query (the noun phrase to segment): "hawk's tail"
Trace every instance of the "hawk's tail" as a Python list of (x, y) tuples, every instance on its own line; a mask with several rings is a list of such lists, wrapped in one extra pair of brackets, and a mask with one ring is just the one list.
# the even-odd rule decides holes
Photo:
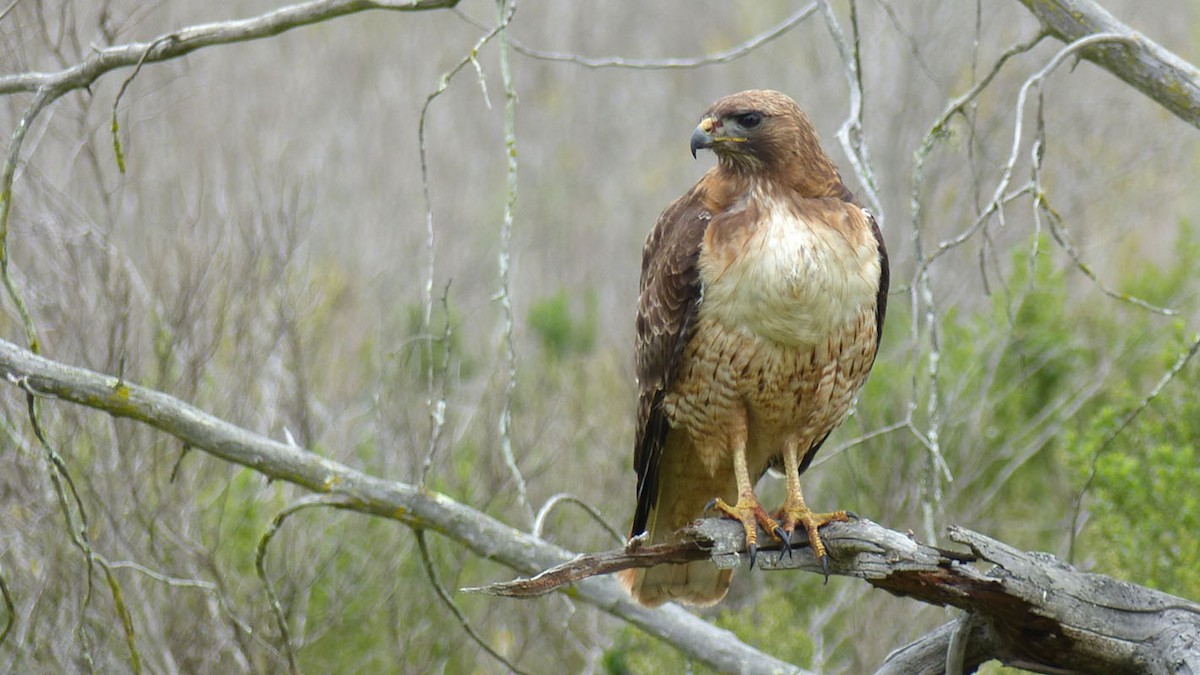
[[(630, 593), (635, 600), (644, 606), (655, 607), (669, 601), (675, 601), (694, 606), (709, 606), (715, 604), (726, 596), (733, 570), (717, 568), (709, 559), (689, 563), (659, 565), (654, 567), (626, 569), (618, 573), (618, 580)], [(686, 503), (678, 504), (672, 500), (662, 500), (667, 503), (676, 504), (678, 513), (664, 514), (657, 508), (651, 509), (647, 524), (647, 544), (665, 543), (676, 539), (675, 531), (703, 511), (703, 506)]]
[(618, 574), (618, 579), (638, 603), (647, 607), (656, 607), (668, 601), (676, 601), (695, 606), (709, 606), (717, 603), (726, 596), (733, 570), (717, 568), (712, 562), (706, 560), (681, 564), (667, 564), (649, 568), (625, 569)]

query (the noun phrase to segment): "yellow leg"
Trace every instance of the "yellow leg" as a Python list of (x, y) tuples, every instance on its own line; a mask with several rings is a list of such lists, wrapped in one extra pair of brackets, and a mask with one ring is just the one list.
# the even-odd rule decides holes
[(786, 478), (786, 496), (784, 504), (777, 515), (785, 533), (784, 542), (790, 553), (790, 542), (798, 524), (803, 527), (815, 556), (828, 578), (828, 554), (817, 529), (831, 522), (846, 522), (850, 517), (846, 511), (838, 511), (827, 513), (815, 513), (806, 505), (801, 490), (799, 476), (800, 451), (795, 443), (788, 443), (784, 451), (784, 462)]
[(733, 454), (735, 478), (738, 490), (737, 504), (731, 506), (719, 498), (713, 500), (712, 507), (729, 517), (738, 521), (744, 526), (746, 550), (749, 554), (751, 567), (753, 567), (757, 552), (757, 529), (760, 524), (763, 529), (782, 541), (786, 541), (784, 531), (777, 522), (766, 513), (754, 492), (748, 468), (745, 451), (746, 445), (746, 433), (734, 433)]

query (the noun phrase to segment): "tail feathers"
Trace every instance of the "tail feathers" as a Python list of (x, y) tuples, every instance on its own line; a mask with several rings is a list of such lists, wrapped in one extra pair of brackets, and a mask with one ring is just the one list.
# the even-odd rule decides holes
[(732, 569), (718, 569), (712, 562), (705, 560), (690, 563), (661, 565), (649, 568), (625, 569), (618, 574), (618, 579), (637, 602), (647, 607), (656, 607), (668, 601), (675, 601), (694, 606), (708, 606), (716, 604), (726, 595), (732, 575)]
[[(705, 504), (711, 497), (718, 496), (728, 501), (736, 491), (736, 485), (726, 476), (714, 474), (702, 461), (680, 461), (680, 457), (693, 459), (698, 455), (683, 436), (668, 440), (660, 466), (657, 488), (644, 522), (646, 543), (656, 544), (680, 541), (678, 531), (705, 512)], [(619, 574), (619, 579), (635, 600), (645, 606), (654, 607), (671, 600), (698, 607), (714, 605), (725, 597), (732, 578), (732, 570), (721, 570), (708, 560), (625, 570)]]
[[(675, 601), (694, 606), (711, 606), (723, 599), (728, 591), (733, 571), (716, 567), (709, 559), (694, 562), (677, 564), (663, 564), (652, 567), (627, 569), (618, 573), (618, 579), (637, 602), (646, 607), (656, 607), (668, 601)], [(649, 544), (665, 543), (678, 540), (677, 530), (687, 523), (694, 515), (703, 512), (703, 506), (671, 500), (667, 503), (674, 507), (666, 511), (660, 508), (651, 509), (647, 524), (647, 531), (642, 535)]]

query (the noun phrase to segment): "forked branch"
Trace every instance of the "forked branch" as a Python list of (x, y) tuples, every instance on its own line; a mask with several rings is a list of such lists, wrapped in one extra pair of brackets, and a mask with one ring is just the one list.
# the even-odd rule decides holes
[[(949, 528), (949, 538), (970, 550), (952, 551), (921, 544), (912, 535), (893, 531), (866, 520), (828, 525), (823, 531), (832, 559), (830, 574), (860, 578), (877, 588), (929, 604), (955, 607), (966, 611), (963, 619), (943, 627), (889, 656), (879, 673), (933, 673), (970, 671), (987, 660), (998, 659), (1007, 664), (1046, 673), (1175, 673), (1181, 665), (1200, 670), (1200, 605), (1102, 575), (1081, 572), (1049, 554), (1023, 552), (980, 534), (957, 527)], [(728, 520), (705, 519), (688, 528), (685, 542), (582, 556), (532, 577), (469, 590), (516, 597), (544, 594), (572, 582), (626, 568), (710, 558), (721, 568), (747, 564), (740, 525)], [(759, 550), (755, 564), (764, 570), (800, 569), (820, 573), (821, 568), (806, 547), (784, 555), (780, 550)]]
[[(574, 554), (434, 491), (422, 487), (380, 479), (285, 442), (276, 441), (226, 422), (171, 396), (117, 378), (43, 358), (6, 341), (0, 339), (0, 379), (18, 387), (22, 396), (29, 393), (79, 404), (116, 416), (137, 420), (179, 438), (190, 447), (258, 471), (266, 477), (287, 481), (335, 498), (339, 508), (392, 519), (412, 528), (437, 532), (479, 556), (506, 565), (519, 574), (531, 574), (571, 559)], [(589, 578), (574, 586), (572, 598), (593, 605), (667, 641), (692, 658), (722, 672), (763, 673), (804, 673), (798, 669), (742, 642), (730, 632), (714, 626), (674, 605), (653, 610), (637, 606), (612, 578)]]
[(1111, 33), (1128, 36), (1128, 40), (1121, 43), (1098, 44), (1080, 52), (1082, 57), (1099, 65), (1151, 98), (1191, 125), (1200, 128), (1200, 70), (1139, 32), (1122, 23), (1093, 0), (1019, 0), (1041, 23), (1048, 32), (1066, 44), (1094, 34)]

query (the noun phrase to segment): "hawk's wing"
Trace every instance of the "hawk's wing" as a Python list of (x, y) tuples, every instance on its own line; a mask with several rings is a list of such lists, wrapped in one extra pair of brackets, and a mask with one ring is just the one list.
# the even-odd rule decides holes
[(890, 274), (888, 253), (876, 218), (870, 211), (863, 209), (872, 234), (878, 245), (881, 271), (876, 301), (875, 317), (876, 321), (876, 355), (881, 341), (884, 322), (886, 314), (888, 296), (890, 285)]
[(635, 364), (639, 392), (634, 454), (634, 466), (638, 476), (637, 503), (632, 530), (634, 536), (645, 531), (648, 517), (657, 497), (658, 465), (669, 428), (662, 406), (664, 396), (675, 376), (682, 351), (690, 336), (701, 299), (701, 289), (697, 263), (705, 231), (711, 219), (697, 188), (675, 201), (660, 215), (644, 246), (636, 327)]

